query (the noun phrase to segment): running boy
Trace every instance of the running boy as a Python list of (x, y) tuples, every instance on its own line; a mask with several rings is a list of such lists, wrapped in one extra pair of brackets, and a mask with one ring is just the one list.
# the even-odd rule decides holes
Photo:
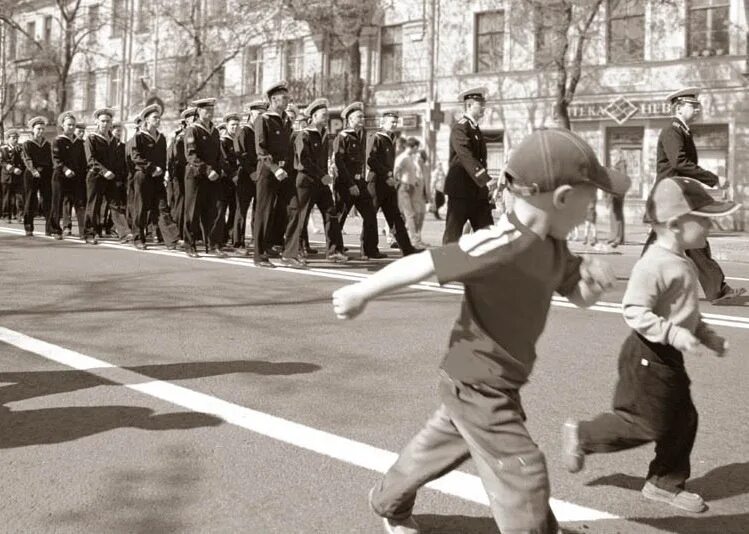
[(620, 451), (655, 441), (655, 457), (650, 465), (642, 493), (646, 498), (667, 503), (678, 508), (697, 513), (707, 509), (702, 496), (685, 491), (685, 481), (690, 477), (690, 455), (696, 434), (698, 415), (691, 398), (690, 383), (684, 364), (684, 353), (723, 356), (727, 347), (726, 341), (705, 325), (698, 310), (699, 286), (696, 266), (686, 255), (686, 250), (705, 248), (711, 217), (725, 216), (739, 208), (734, 202), (716, 202), (695, 179), (671, 176), (657, 182), (647, 202), (646, 212), (656, 235), (656, 241), (635, 264), (623, 300), (624, 319), (633, 330), (625, 342), (619, 356), (619, 380), (614, 393), (613, 412), (601, 414), (591, 421), (576, 423), (569, 420), (563, 427), (564, 462), (569, 471), (576, 472), (583, 468), (585, 454)]
[(334, 309), (339, 318), (354, 318), (369, 301), (385, 293), (424, 280), (435, 274), (440, 284), (458, 280), (466, 286), (461, 311), (451, 333), (448, 351), (443, 361), (440, 394), (441, 405), (370, 494), (371, 508), (383, 518), (386, 533), (417, 533), (419, 528), (411, 516), (418, 489), (473, 457), (486, 488), (495, 520), (503, 533), (557, 533), (557, 523), (548, 503), (550, 492), (544, 456), (525, 428), (519, 389), (527, 380), (536, 358), (535, 343), (542, 332), (555, 290), (580, 306), (590, 306), (615, 280), (609, 266), (595, 259), (582, 259), (569, 253), (565, 239), (568, 232), (583, 220), (597, 187), (623, 195), (629, 184), (627, 177), (604, 169), (587, 143), (570, 131), (550, 129), (535, 131), (516, 148), (505, 170), (508, 183), (517, 198), (513, 213), (502, 217), (496, 225), (464, 236), (458, 242), (400, 259), (362, 282), (339, 289), (333, 295)]

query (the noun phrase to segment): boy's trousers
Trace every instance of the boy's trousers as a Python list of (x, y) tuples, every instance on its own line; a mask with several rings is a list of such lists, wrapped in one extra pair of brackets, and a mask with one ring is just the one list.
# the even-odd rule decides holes
[(601, 414), (591, 421), (579, 423), (579, 434), (581, 447), (585, 453), (612, 452), (632, 448), (652, 441), (656, 442), (655, 457), (648, 468), (647, 480), (662, 489), (672, 492), (681, 491), (690, 475), (690, 455), (695, 439), (698, 422), (698, 415), (691, 398), (689, 378), (684, 367), (682, 354), (672, 347), (647, 341), (633, 331), (623, 345), (619, 359), (619, 380), (615, 390), (612, 412)]
[(401, 452), (399, 458), (372, 492), (371, 505), (376, 514), (393, 519), (403, 519), (411, 515), (418, 488), (456, 468), (469, 457), (473, 458), (487, 493), (495, 520), (503, 534), (544, 534), (557, 532), (557, 523), (549, 506), (550, 489), (544, 455), (530, 437), (524, 425), (525, 417), (517, 390), (499, 390), (483, 385), (470, 385), (455, 381), (444, 375), (438, 388), (442, 403), (423, 428)]

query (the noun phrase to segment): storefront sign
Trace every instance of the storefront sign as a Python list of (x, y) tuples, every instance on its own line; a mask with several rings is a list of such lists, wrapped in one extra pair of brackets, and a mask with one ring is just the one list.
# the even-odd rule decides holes
[(610, 102), (571, 104), (568, 109), (570, 121), (605, 120), (612, 120), (621, 125), (633, 118), (663, 118), (671, 116), (670, 103), (658, 101), (648, 101), (630, 100), (624, 97), (619, 97)]

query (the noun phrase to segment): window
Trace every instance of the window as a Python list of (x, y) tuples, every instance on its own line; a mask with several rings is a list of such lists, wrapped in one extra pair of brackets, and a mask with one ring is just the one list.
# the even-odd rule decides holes
[(96, 105), (96, 75), (95, 71), (88, 71), (86, 78), (85, 103), (85, 109), (88, 111), (94, 110)]
[(88, 25), (87, 29), (88, 33), (88, 44), (93, 45), (96, 41), (97, 34), (99, 27), (99, 5), (91, 5), (88, 9)]
[(262, 93), (263, 75), (263, 50), (261, 46), (248, 47), (245, 53), (245, 74), (244, 93), (248, 95), (254, 95)]
[(124, 34), (124, 26), (126, 19), (125, 4), (125, 0), (112, 0), (112, 31), (111, 36), (114, 38), (122, 37)]
[(225, 68), (226, 67), (222, 66), (215, 72), (207, 84), (207, 88), (210, 93), (210, 97), (218, 97), (222, 96), (224, 91), (225, 85)]
[(136, 64), (131, 67), (130, 100), (130, 105), (140, 107), (144, 105), (148, 95), (143, 80), (147, 77), (146, 65), (142, 63)]
[(564, 16), (564, 4), (555, 4), (548, 6), (538, 6), (535, 11), (535, 68), (544, 68), (554, 63), (555, 57), (554, 53), (558, 51), (562, 48), (558, 44), (561, 40), (560, 32), (565, 25), (558, 23)]
[(226, 0), (210, 0), (207, 4), (207, 15), (210, 17), (218, 17), (223, 15), (226, 11), (227, 7)]
[(492, 176), (498, 176), (503, 167), (504, 155), (504, 145), (503, 147), (504, 133), (502, 130), (490, 130), (483, 130), (482, 132), (487, 148), (487, 172)]
[(33, 55), (34, 49), (34, 43), (36, 39), (36, 22), (33, 21), (26, 24), (26, 34), (24, 56), (29, 57)]
[(109, 67), (109, 77), (108, 100), (107, 105), (112, 106), (117, 106), (120, 100), (121, 80), (120, 65)]
[(725, 55), (729, 53), (729, 0), (690, 0), (688, 6), (688, 41), (687, 52), (690, 57)]
[(381, 83), (390, 83), (402, 81), (402, 25), (383, 27), (381, 31), (381, 66), (380, 79)]
[(609, 16), (608, 23), (608, 63), (622, 63), (643, 61), (644, 57), (645, 25), (645, 0), (609, 0), (608, 11)]
[(304, 55), (303, 46), (304, 44), (303, 39), (294, 39), (286, 42), (284, 50), (285, 58), (285, 78), (290, 81), (303, 79), (303, 61)]
[(652, 179), (643, 176), (643, 150), (644, 128), (624, 126), (626, 127), (615, 127), (607, 129), (607, 166), (629, 176), (633, 182), (627, 193), (627, 197), (647, 199)]
[(13, 27), (8, 27), (8, 56), (10, 60), (16, 59), (17, 55), (17, 30)]
[(52, 38), (52, 23), (53, 19), (52, 16), (46, 16), (44, 20), (44, 42), (46, 45), (50, 45)]
[(136, 32), (141, 33), (147, 32), (149, 30), (148, 19), (149, 15), (148, 10), (148, 0), (139, 0), (137, 13), (136, 14)]
[(504, 37), (504, 11), (477, 13), (475, 24), (476, 31), (475, 40), (475, 72), (496, 72), (502, 70)]

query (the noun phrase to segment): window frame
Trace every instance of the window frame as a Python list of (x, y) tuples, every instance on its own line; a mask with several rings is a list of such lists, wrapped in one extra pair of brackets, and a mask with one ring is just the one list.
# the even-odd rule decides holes
[[(121, 19), (125, 17), (127, 8), (125, 0), (111, 0), (111, 33), (110, 37), (115, 39), (124, 37), (125, 33), (124, 27), (121, 26), (116, 22), (118, 15), (122, 15)], [(119, 13), (116, 6), (122, 6)]]
[[(119, 102), (122, 96), (122, 70), (120, 65), (112, 65), (108, 67), (107, 76), (108, 74), (107, 100), (108, 100), (107, 105), (115, 107), (119, 105)], [(113, 73), (118, 73), (116, 78)]]
[[(474, 59), (473, 72), (483, 74), (487, 73), (500, 72), (504, 71), (504, 42), (506, 34), (505, 28), (507, 21), (505, 8), (479, 12), (474, 13)], [(480, 63), (479, 58), (479, 41), (481, 36), (488, 35), (497, 35), (497, 33), (500, 37), (502, 47), (500, 52), (499, 65), (497, 69), (481, 70), (479, 68)], [(481, 16), (493, 15), (496, 14), (501, 14), (502, 18), (502, 29), (498, 32), (494, 32), (480, 33), (480, 25), (479, 20)]]
[[(402, 83), (403, 79), (403, 24), (395, 24), (380, 27), (379, 44), (379, 55), (380, 59), (379, 72), (379, 80), (381, 84), (395, 84)], [(390, 79), (386, 79), (385, 75), (385, 63), (384, 59), (386, 55), (385, 50), (392, 48), (394, 58), (398, 57), (398, 74), (397, 78)], [(399, 40), (392, 43), (385, 44), (383, 39), (385, 32), (391, 29), (398, 29), (399, 33)], [(395, 60), (392, 65), (396, 65)]]
[(99, 28), (101, 12), (100, 11), (100, 4), (93, 4), (88, 6), (86, 23), (88, 32), (87, 39), (88, 44), (91, 45), (95, 43)]
[[(606, 60), (607, 64), (618, 65), (624, 65), (636, 63), (641, 63), (645, 61), (646, 36), (647, 26), (646, 16), (647, 10), (647, 0), (607, 0), (606, 33)], [(612, 24), (616, 21), (629, 21), (636, 18), (642, 18), (642, 37), (640, 53), (640, 57), (632, 57), (628, 54), (626, 60), (619, 57), (615, 59), (612, 56), (612, 37), (613, 33), (612, 28)], [(622, 15), (614, 16), (614, 11), (612, 4), (616, 1), (632, 1), (640, 4), (642, 9), (641, 13), (635, 14), (627, 13)], [(626, 39), (618, 39), (617, 42), (626, 42)]]
[[(304, 38), (288, 39), (284, 41), (283, 54), (283, 64), (284, 74), (283, 78), (288, 81), (302, 80), (304, 77)], [(297, 72), (292, 73), (290, 67), (291, 67), (290, 58), (294, 58), (293, 66)], [(296, 52), (293, 56), (290, 52)]]
[[(253, 46), (249, 46), (245, 49), (243, 91), (247, 95), (258, 95), (262, 93), (262, 89), (264, 69), (265, 57), (264, 49), (262, 45), (257, 45)], [(250, 78), (251, 72), (254, 79), (254, 85), (250, 88)], [(252, 54), (254, 51), (254, 58)]]
[(53, 18), (50, 14), (44, 17), (43, 30), (43, 41), (47, 46), (51, 45), (52, 39), (52, 35), (53, 31), (52, 28), (53, 22)]
[[(550, 66), (554, 61), (550, 61), (547, 63), (541, 63), (539, 55), (540, 46), (539, 45), (541, 30), (554, 29), (554, 24), (544, 25), (547, 20), (543, 15), (542, 9), (552, 13), (555, 9), (559, 9), (559, 6), (553, 5), (544, 7), (537, 6), (533, 13), (534, 23), (533, 30), (534, 34), (534, 48), (533, 61), (534, 69), (544, 69)], [(553, 50), (553, 46), (549, 48)]]
[(96, 109), (97, 72), (95, 70), (91, 70), (86, 73), (84, 99), (85, 99), (84, 104), (85, 111), (92, 111)]
[[(685, 5), (686, 11), (685, 38), (686, 36), (685, 51), (685, 58), (692, 58), (715, 57), (730, 55), (731, 51), (731, 40), (730, 29), (725, 29), (726, 35), (726, 48), (724, 54), (713, 54), (705, 55), (701, 53), (694, 54), (692, 48), (692, 40), (694, 33), (692, 30), (692, 13), (699, 11), (709, 11), (719, 9), (727, 9), (727, 14), (726, 19), (730, 28), (731, 4), (730, 0), (701, 0), (707, 2), (707, 6), (694, 7), (695, 0), (686, 0)], [(712, 30), (705, 28), (704, 33), (709, 36), (722, 30)]]

